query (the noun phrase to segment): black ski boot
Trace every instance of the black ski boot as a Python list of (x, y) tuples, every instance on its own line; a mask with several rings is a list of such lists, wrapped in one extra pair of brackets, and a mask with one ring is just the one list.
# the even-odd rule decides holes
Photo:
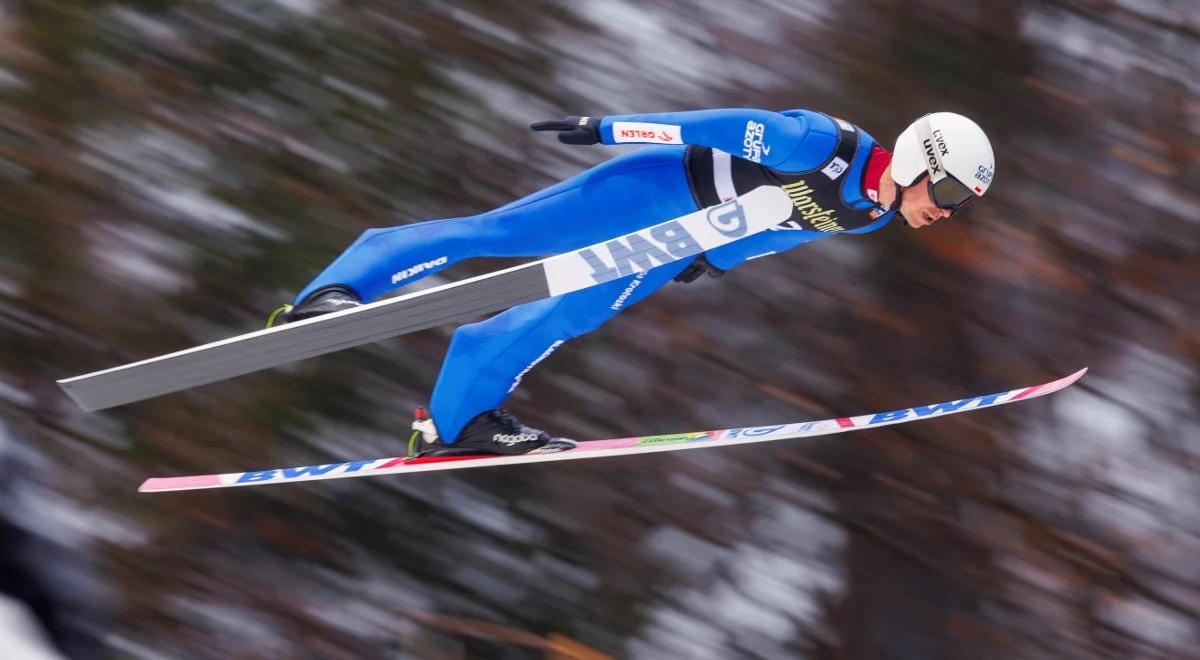
[[(551, 437), (543, 431), (526, 426), (502, 408), (488, 411), (475, 416), (463, 429), (454, 443), (445, 443), (439, 438), (433, 422), (423, 408), (419, 408), (413, 425), (414, 433), (409, 449), (410, 454), (430, 456), (483, 455), (512, 455), (559, 452), (575, 448), (576, 444), (573, 440)], [(422, 435), (427, 450), (417, 450), (417, 435)]]
[(271, 313), (266, 324), (268, 328), (314, 317), (359, 306), (363, 304), (361, 300), (355, 292), (347, 287), (339, 285), (331, 285), (319, 289), (310, 294), (298, 305), (285, 304)]

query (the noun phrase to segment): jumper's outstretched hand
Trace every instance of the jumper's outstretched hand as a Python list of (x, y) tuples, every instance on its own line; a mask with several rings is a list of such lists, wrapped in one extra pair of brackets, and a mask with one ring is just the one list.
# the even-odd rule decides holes
[(530, 128), (535, 131), (557, 131), (560, 142), (575, 145), (590, 145), (600, 143), (600, 118), (592, 117), (570, 116), (562, 119), (541, 121), (530, 124)]

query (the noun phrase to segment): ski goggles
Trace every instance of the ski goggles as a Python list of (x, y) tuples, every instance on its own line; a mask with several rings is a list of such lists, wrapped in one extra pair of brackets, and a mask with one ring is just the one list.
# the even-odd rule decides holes
[(935, 181), (931, 172), (928, 182), (929, 197), (938, 208), (951, 211), (952, 214), (965, 207), (979, 197), (974, 192), (951, 175), (945, 175), (939, 180)]
[(935, 136), (928, 118), (924, 118), (916, 123), (916, 133), (921, 142), (920, 147), (924, 152), (926, 167), (928, 174), (928, 190), (931, 201), (939, 208), (951, 211), (951, 215), (975, 200), (978, 196), (972, 189), (947, 172), (941, 158), (941, 150), (945, 147), (940, 135)]

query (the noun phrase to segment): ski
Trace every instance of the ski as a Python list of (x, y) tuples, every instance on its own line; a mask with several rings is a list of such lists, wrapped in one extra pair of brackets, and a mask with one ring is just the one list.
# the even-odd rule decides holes
[(1066, 377), (1043, 384), (981, 396), (873, 414), (805, 422), (666, 435), (634, 437), (580, 442), (576, 448), (564, 452), (510, 456), (394, 457), (340, 462), (321, 465), (269, 469), (235, 473), (147, 479), (139, 488), (139, 492), (159, 492), (263, 485), (343, 478), (366, 477), (434, 471), (629, 455), (664, 451), (735, 445), (836, 434), (972, 411), (1044, 396), (1066, 388), (1086, 374), (1085, 368)]
[(762, 186), (735, 199), (590, 246), (523, 265), (309, 319), (246, 334), (138, 362), (57, 381), (62, 389), (85, 411), (100, 410), (214, 382), (492, 312), (590, 287), (692, 256), (778, 225), (788, 219), (793, 207), (786, 193), (778, 186)]

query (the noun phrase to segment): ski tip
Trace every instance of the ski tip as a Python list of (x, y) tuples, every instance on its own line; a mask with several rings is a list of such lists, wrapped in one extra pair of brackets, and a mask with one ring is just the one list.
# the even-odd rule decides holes
[(1089, 368), (1085, 367), (1065, 377), (1031, 388), (1020, 395), (1016, 398), (1025, 398), (1025, 396), (1041, 396), (1063, 390), (1076, 382), (1084, 376), (1087, 372)]

